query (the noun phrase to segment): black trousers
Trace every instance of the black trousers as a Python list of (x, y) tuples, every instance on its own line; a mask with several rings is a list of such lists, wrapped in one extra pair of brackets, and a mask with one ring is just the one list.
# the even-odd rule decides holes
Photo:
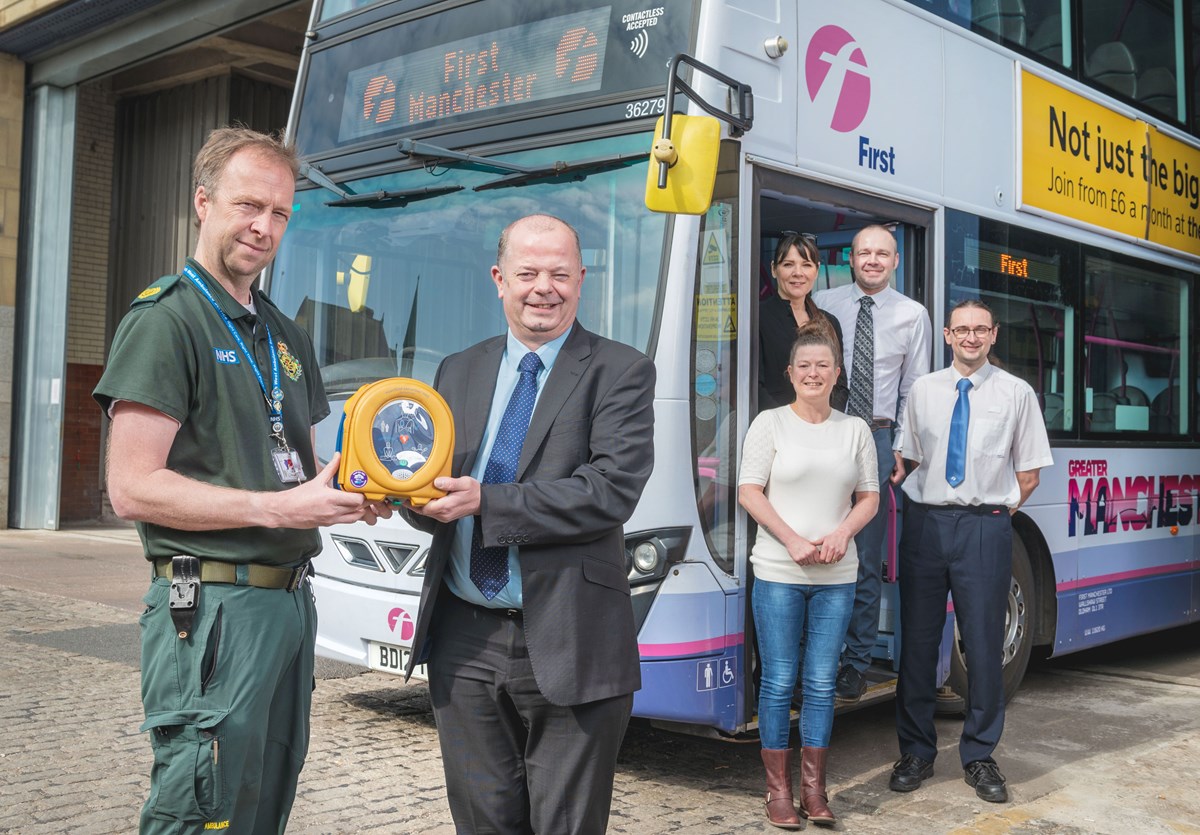
[(938, 653), (947, 614), (947, 592), (952, 594), (955, 615), (966, 653), (968, 672), (966, 715), (959, 747), (962, 764), (990, 759), (1003, 731), (1005, 704), (1002, 666), (1005, 617), (1011, 578), (1011, 518), (1007, 509), (924, 505), (907, 501), (899, 553), (900, 565), (899, 584), (901, 627), (901, 652), (896, 707), (900, 753), (912, 754), (932, 762), (938, 753), (934, 721)]
[(631, 714), (633, 694), (580, 705), (560, 706), (549, 703), (538, 689), (527, 652), (521, 615), (474, 606), (443, 590), (435, 611), (429, 670), (429, 686), (443, 760), (449, 803), (457, 832), (475, 835), (486, 833), (605, 833), (609, 816), (617, 754)]

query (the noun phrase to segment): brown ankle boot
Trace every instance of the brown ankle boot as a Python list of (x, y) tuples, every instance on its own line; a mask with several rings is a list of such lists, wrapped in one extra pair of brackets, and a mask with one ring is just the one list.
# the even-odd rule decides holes
[(800, 815), (817, 824), (832, 825), (837, 821), (829, 807), (826, 790), (826, 761), (828, 748), (803, 747), (801, 754), (801, 788)]
[(767, 790), (766, 795), (766, 815), (770, 824), (783, 829), (801, 829), (801, 822), (793, 803), (791, 765), (793, 749), (762, 749), (762, 758), (766, 773)]

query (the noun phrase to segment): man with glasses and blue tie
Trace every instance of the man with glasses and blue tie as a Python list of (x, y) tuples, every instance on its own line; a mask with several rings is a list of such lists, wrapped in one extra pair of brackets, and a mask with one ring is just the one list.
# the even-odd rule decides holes
[(603, 833), (607, 827), (617, 755), (641, 679), (623, 543), (623, 524), (631, 515), (653, 467), (653, 397), (656, 373), (652, 361), (635, 349), (588, 332), (576, 320), (584, 274), (578, 233), (558, 218), (532, 214), (502, 231), (492, 277), (503, 307), (509, 331), (444, 359), (433, 383), (451, 407), (456, 425), (452, 475), (433, 482), (447, 496), (403, 511), (413, 525), (433, 533), (408, 671), (428, 660), (430, 694), (441, 746), (449, 802), (457, 831), (465, 833)]
[(1037, 397), (1029, 384), (987, 362), (998, 332), (991, 310), (980, 300), (966, 299), (953, 308), (943, 335), (954, 356), (951, 366), (918, 379), (912, 388), (906, 408), (900, 449), (910, 473), (903, 486), (907, 498), (899, 558), (901, 649), (896, 707), (900, 757), (888, 783), (892, 791), (911, 792), (932, 774), (937, 748), (934, 718), (938, 653), (946, 617), (947, 592), (952, 595), (956, 620), (968, 661), (966, 715), (958, 749), (966, 781), (985, 802), (1005, 802), (1008, 798), (1005, 780), (992, 756), (1003, 730), (1005, 701), (1002, 673), (1004, 629), (1011, 577), (1011, 517), (1039, 484), (1039, 469), (1052, 464), (1051, 450)]

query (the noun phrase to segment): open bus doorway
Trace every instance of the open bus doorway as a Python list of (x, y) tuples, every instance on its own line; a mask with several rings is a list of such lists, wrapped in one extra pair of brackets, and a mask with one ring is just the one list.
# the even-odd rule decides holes
[[(932, 275), (928, 254), (934, 213), (771, 173), (764, 172), (752, 232), (755, 245), (747, 289), (754, 335), (751, 361), (752, 417), (763, 408), (756, 395), (760, 368), (787, 364), (777, 358), (764, 364), (759, 333), (759, 303), (779, 293), (770, 267), (777, 245), (789, 232), (814, 235), (821, 263), (811, 292), (849, 285), (854, 281), (850, 264), (851, 244), (856, 233), (866, 226), (879, 225), (890, 229), (895, 237), (900, 260), (891, 285), (904, 294), (925, 304)], [(893, 696), (899, 659), (899, 627), (896, 553), (898, 545), (901, 492), (887, 484), (882, 485), (880, 500), (888, 511), (888, 526), (878, 553), (867, 557), (880, 561), (882, 579), (879, 630), (872, 653), (872, 663), (867, 673), (868, 690), (861, 700), (852, 705), (838, 705), (839, 710), (864, 706)], [(758, 686), (757, 647), (750, 604), (754, 580), (753, 571), (747, 554), (747, 602), (746, 623), (754, 660), (752, 674), (745, 678)], [(748, 550), (754, 542), (754, 522), (749, 520)], [(850, 329), (842, 323), (843, 339), (853, 339)], [(844, 379), (850, 374), (848, 366), (842, 372)], [(746, 696), (756, 700), (756, 691)]]

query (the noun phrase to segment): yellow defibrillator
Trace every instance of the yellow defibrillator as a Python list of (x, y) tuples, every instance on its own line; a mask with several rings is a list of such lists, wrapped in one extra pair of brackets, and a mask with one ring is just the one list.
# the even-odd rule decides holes
[(431, 386), (414, 379), (395, 376), (362, 386), (345, 404), (338, 444), (342, 455), (337, 479), (340, 489), (364, 494), (369, 500), (406, 500), (419, 507), (445, 494), (431, 485), (436, 477), (450, 475), (454, 441), (453, 419), (446, 401)]

